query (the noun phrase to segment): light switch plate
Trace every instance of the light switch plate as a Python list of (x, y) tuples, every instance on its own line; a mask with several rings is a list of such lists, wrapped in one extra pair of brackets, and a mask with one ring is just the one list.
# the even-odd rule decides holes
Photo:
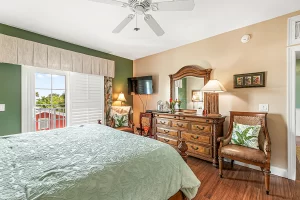
[(268, 112), (269, 111), (269, 107), (268, 104), (259, 104), (259, 111), (262, 112)]
[(5, 104), (0, 104), (0, 112), (6, 111), (5, 110)]

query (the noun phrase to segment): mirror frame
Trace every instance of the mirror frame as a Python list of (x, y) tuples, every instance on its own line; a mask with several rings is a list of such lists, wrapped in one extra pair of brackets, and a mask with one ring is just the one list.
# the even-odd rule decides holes
[[(172, 98), (173, 100), (173, 95), (175, 87), (174, 87), (176, 79), (177, 80), (179, 80), (185, 77), (190, 76), (201, 78), (204, 78), (204, 85), (210, 80), (210, 76), (212, 69), (201, 69), (201, 67), (196, 65), (188, 65), (190, 66), (185, 66), (183, 67), (178, 71), (174, 74), (169, 75), (170, 79), (170, 99)], [(208, 110), (208, 106), (207, 101), (208, 100), (207, 93), (204, 93), (204, 109)], [(209, 110), (208, 113), (211, 113)]]

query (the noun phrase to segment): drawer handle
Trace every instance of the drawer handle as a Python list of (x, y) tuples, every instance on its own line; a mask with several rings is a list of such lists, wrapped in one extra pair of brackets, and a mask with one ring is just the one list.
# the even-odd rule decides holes
[(182, 117), (182, 119), (185, 119), (185, 117)]
[(198, 150), (200, 148), (192, 146), (191, 146), (193, 150)]
[(160, 121), (161, 124), (166, 124), (166, 122), (164, 121)]
[(191, 138), (194, 139), (198, 139), (199, 137), (200, 136), (196, 136), (196, 137), (192, 135), (191, 134)]
[(210, 122), (208, 121), (210, 120), (206, 120), (206, 123)]
[(163, 133), (168, 133), (170, 132), (166, 130), (162, 130), (165, 132)]
[(176, 116), (173, 117), (176, 119)]
[(202, 127), (196, 126), (199, 130), (204, 130), (205, 128), (206, 127)]
[(183, 124), (181, 124), (177, 123), (178, 128), (179, 127), (183, 127)]
[(165, 142), (169, 142), (171, 140), (165, 139), (164, 140)]

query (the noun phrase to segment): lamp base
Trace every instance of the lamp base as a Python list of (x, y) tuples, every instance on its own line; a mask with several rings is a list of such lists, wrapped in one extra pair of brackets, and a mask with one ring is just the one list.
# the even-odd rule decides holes
[(219, 93), (205, 93), (205, 108), (208, 112), (208, 114), (219, 114)]

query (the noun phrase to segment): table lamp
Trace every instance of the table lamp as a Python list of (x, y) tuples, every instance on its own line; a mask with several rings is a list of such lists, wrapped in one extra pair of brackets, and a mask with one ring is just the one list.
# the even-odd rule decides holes
[[(222, 84), (217, 80), (209, 80), (205, 86), (200, 90), (207, 93), (216, 93), (214, 94), (213, 94), (213, 98), (216, 98), (214, 99), (219, 105), (219, 94), (217, 93), (223, 92), (227, 91), (226, 90)], [(211, 114), (219, 114), (219, 106), (218, 104), (216, 108), (216, 106), (211, 106), (213, 107), (209, 110), (212, 110)], [(210, 102), (206, 102), (210, 105), (211, 107)]]
[(121, 92), (118, 97), (117, 100), (117, 101), (121, 101), (121, 105), (122, 107), (122, 103), (125, 102), (126, 102), (126, 97), (125, 99), (124, 93)]

